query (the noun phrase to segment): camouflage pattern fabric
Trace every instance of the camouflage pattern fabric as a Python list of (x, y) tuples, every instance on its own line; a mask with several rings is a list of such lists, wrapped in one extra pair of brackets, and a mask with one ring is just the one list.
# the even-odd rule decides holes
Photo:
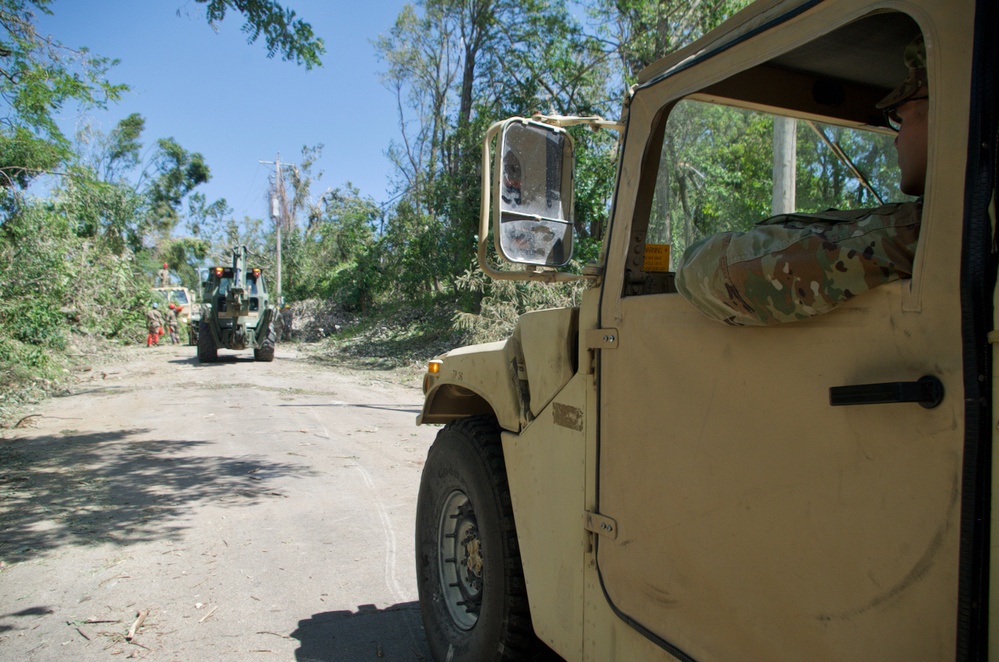
[(160, 312), (156, 309), (151, 309), (146, 312), (147, 329), (149, 333), (155, 333), (162, 324), (162, 317)]
[(903, 55), (903, 60), (908, 70), (907, 77), (888, 95), (877, 104), (876, 108), (881, 109), (896, 106), (913, 95), (921, 88), (928, 85), (925, 45), (923, 36), (919, 35), (908, 44)]
[(176, 331), (178, 327), (178, 319), (174, 310), (168, 309), (166, 312), (166, 325), (169, 331), (170, 330)]
[(686, 250), (676, 273), (676, 286), (681, 295), (709, 317), (736, 326), (763, 326), (805, 319), (831, 310), (844, 301), (886, 283), (911, 276), (913, 258), (919, 234), (922, 200), (853, 211), (832, 211), (815, 214), (791, 214), (776, 216), (761, 222), (748, 233), (722, 233), (697, 242)]

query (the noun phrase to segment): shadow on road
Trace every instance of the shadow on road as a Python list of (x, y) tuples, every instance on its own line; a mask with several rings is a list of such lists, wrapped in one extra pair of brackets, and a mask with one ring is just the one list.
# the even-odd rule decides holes
[(356, 612), (346, 611), (321, 612), (299, 622), (298, 628), (290, 635), (301, 643), (296, 655), (297, 662), (350, 662), (380, 659), (406, 661), (424, 661), (431, 660), (424, 636), (418, 602), (408, 602), (380, 609), (372, 605), (361, 605)]
[[(256, 363), (256, 360), (251, 353), (245, 353), (239, 354), (219, 354), (216, 362), (206, 363), (202, 363), (195, 354), (189, 357), (168, 359), (168, 363), (179, 365), (191, 365), (197, 367), (210, 368), (213, 366), (238, 363)], [(277, 362), (286, 361), (295, 362), (294, 358), (276, 356), (273, 360)]]
[[(55, 613), (54, 608), (46, 606), (44, 607), (33, 607), (24, 609), (18, 612), (8, 614), (0, 615), (0, 621), (12, 618), (16, 618), (47, 616)], [(0, 623), (0, 634), (16, 629), (14, 625)]]
[(303, 474), (301, 465), (277, 463), (252, 457), (182, 456), (192, 449), (210, 445), (207, 441), (152, 440), (145, 437), (149, 430), (133, 429), (104, 433), (47, 435), (0, 443), (0, 558), (9, 563), (30, 560), (66, 544), (129, 544), (146, 541), (177, 538), (188, 526), (189, 513), (205, 504), (244, 506), (283, 496), (267, 485), (272, 476)]
[[(297, 662), (350, 662), (380, 659), (407, 662), (411, 661), (432, 662), (423, 627), (418, 602), (407, 602), (380, 609), (372, 605), (361, 605), (356, 612), (346, 611), (322, 612), (300, 622), (291, 637), (302, 642), (296, 653)], [(564, 662), (561, 657), (539, 642), (538, 649), (523, 662)]]
[(320, 407), (318, 408), (341, 407), (360, 408), (386, 411), (404, 413), (418, 414), (422, 412), (422, 408), (418, 406), (391, 404), (365, 404), (338, 402), (332, 403), (301, 403), (283, 404), (277, 405), (278, 407), (301, 408)]

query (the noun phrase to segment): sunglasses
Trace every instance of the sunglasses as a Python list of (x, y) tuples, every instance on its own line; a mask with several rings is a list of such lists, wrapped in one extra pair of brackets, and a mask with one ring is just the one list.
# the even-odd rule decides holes
[(889, 128), (896, 132), (900, 132), (902, 125), (902, 120), (896, 112), (902, 106), (912, 101), (925, 100), (930, 97), (925, 96), (912, 97), (902, 100), (897, 103), (883, 109), (884, 117)]

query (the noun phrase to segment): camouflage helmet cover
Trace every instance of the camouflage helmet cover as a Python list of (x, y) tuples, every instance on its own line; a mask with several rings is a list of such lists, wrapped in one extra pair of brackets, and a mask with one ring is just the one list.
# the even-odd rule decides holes
[(920, 88), (927, 86), (926, 55), (923, 36), (919, 35), (906, 46), (903, 58), (905, 65), (909, 68), (906, 78), (889, 94), (875, 106), (879, 109), (885, 109), (899, 104), (915, 94)]

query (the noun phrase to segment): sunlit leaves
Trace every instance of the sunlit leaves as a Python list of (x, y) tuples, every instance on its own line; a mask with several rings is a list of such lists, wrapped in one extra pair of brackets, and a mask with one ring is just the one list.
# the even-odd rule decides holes
[(298, 19), (294, 11), (282, 8), (280, 4), (273, 0), (196, 0), (197, 3), (206, 4), (206, 16), (209, 22), (213, 26), (224, 19), (229, 9), (240, 12), (245, 20), (241, 30), (248, 35), (248, 42), (253, 43), (263, 34), (268, 57), (280, 54), (283, 60), (292, 61), (309, 69), (315, 66), (322, 66), (321, 58), (326, 52), (323, 40), (315, 35), (310, 24)]
[[(38, 33), (34, 23), (36, 12), (51, 13), (49, 0), (0, 0), (0, 101), (0, 134), (9, 139), (26, 130), (38, 138), (49, 142), (49, 153), (57, 150), (63, 159), (70, 157), (69, 142), (54, 120), (54, 114), (71, 101), (83, 107), (103, 107), (108, 103), (119, 99), (128, 86), (108, 82), (107, 74), (116, 61), (93, 55), (84, 47), (71, 48), (52, 38)], [(35, 162), (26, 162), (19, 164), (28, 172), (51, 168), (50, 158)], [(10, 185), (14, 180), (0, 180), (0, 185)]]

